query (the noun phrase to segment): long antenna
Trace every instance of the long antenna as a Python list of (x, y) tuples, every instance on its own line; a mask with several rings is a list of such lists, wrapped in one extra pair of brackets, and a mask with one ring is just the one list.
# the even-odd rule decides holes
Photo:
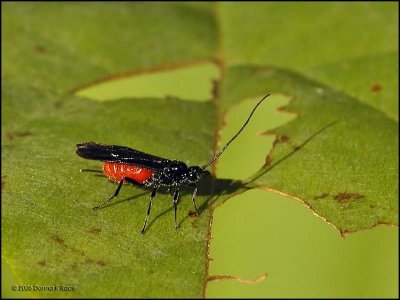
[(213, 158), (207, 163), (203, 166), (200, 168), (203, 170), (210, 165), (216, 160), (219, 158), (219, 157), (226, 149), (230, 144), (230, 143), (234, 141), (237, 137), (243, 130), (246, 126), (247, 125), (258, 106), (269, 96), (272, 94), (268, 94), (262, 98), (256, 105), (253, 109), (249, 116), (238, 132), (228, 141), (220, 151), (216, 154), (214, 158)]

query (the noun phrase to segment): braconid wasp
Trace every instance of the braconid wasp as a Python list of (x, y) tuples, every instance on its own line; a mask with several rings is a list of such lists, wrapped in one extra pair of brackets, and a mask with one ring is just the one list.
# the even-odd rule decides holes
[(104, 145), (93, 142), (88, 142), (77, 144), (76, 152), (81, 158), (103, 161), (103, 173), (110, 179), (119, 182), (118, 186), (113, 195), (100, 205), (93, 207), (94, 210), (101, 208), (118, 195), (123, 183), (133, 183), (142, 185), (146, 187), (152, 187), (152, 191), (148, 208), (143, 227), (140, 233), (144, 233), (146, 228), (153, 202), (158, 189), (163, 186), (173, 190), (173, 197), (175, 228), (178, 227), (176, 219), (177, 211), (177, 202), (179, 198), (179, 189), (181, 185), (185, 185), (195, 187), (192, 196), (192, 201), (197, 214), (199, 214), (195, 201), (197, 190), (197, 184), (200, 178), (203, 173), (209, 173), (204, 170), (218, 159), (218, 158), (226, 149), (238, 136), (246, 126), (257, 108), (270, 94), (268, 94), (261, 99), (255, 106), (245, 122), (239, 130), (222, 148), (211, 160), (202, 166), (193, 166), (189, 167), (184, 163), (180, 161), (167, 159), (151, 155), (128, 147), (112, 145)]

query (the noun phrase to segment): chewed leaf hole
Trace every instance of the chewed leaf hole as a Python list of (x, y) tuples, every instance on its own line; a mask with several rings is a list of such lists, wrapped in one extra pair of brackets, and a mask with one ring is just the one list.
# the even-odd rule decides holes
[(117, 100), (123, 98), (163, 98), (171, 96), (186, 100), (202, 102), (208, 101), (213, 98), (214, 81), (218, 80), (220, 76), (218, 67), (214, 64), (210, 62), (206, 62), (178, 67), (170, 66), (156, 70), (140, 71), (130, 76), (118, 76), (114, 79), (105, 80), (97, 84), (78, 91), (75, 95), (97, 101), (106, 101)]

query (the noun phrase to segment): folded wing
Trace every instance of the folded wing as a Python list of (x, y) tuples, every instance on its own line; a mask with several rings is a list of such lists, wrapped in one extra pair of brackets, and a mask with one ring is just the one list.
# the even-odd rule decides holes
[(148, 154), (128, 147), (123, 146), (109, 145), (104, 145), (93, 142), (87, 142), (85, 143), (81, 143), (77, 145), (76, 153), (81, 157), (87, 159), (97, 160), (105, 162), (115, 162), (133, 165), (153, 170), (158, 170), (162, 169), (165, 165), (172, 161), (170, 160)]

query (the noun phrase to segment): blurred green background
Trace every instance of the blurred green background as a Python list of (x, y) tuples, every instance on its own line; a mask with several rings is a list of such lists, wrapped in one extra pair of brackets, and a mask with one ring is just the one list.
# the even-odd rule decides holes
[[(294, 199), (263, 190), (251, 190), (234, 197), (215, 209), (213, 217), (209, 275), (230, 275), (245, 279), (252, 279), (267, 273), (266, 279), (254, 285), (225, 280), (207, 283), (206, 297), (398, 297), (398, 228), (382, 225), (370, 230), (359, 231), (343, 239), (337, 230), (313, 214), (311, 210)], [(198, 3), (198, 9), (216, 14), (216, 35), (221, 41), (216, 52), (229, 64), (272, 65), (296, 71), (346, 93), (384, 113), (392, 120), (398, 120), (398, 50), (397, 45), (398, 3), (216, 3), (210, 10), (207, 3)], [(224, 79), (219, 64), (200, 63), (196, 66), (187, 66), (169, 71), (155, 71), (150, 74), (138, 74), (110, 81), (79, 90), (75, 95), (98, 102), (111, 101), (126, 97), (136, 98), (173, 96), (203, 103), (212, 97), (213, 80)], [(261, 107), (244, 133), (221, 158), (215, 171), (219, 178), (246, 179), (262, 166), (274, 140), (274, 135), (260, 135), (295, 118), (294, 114), (278, 111), (279, 107), (287, 105), (291, 99), (288, 95), (274, 94), (266, 105)], [(243, 122), (258, 99), (249, 98), (229, 109), (221, 135), (221, 144), (231, 136)], [(2, 270), (2, 297), (27, 297), (31, 295), (10, 291), (10, 285), (19, 283), (3, 259)], [(135, 66), (152, 65), (151, 54)], [(379, 94), (372, 89), (376, 82), (381, 82)], [(162, 16), (164, 9), (156, 10), (155, 17)], [(173, 7), (191, 5), (173, 3)], [(191, 45), (196, 53), (202, 51)], [(265, 116), (262, 120), (257, 118), (257, 114)], [(88, 47), (87, 52), (96, 51)], [(151, 22), (157, 24), (156, 18)]]

